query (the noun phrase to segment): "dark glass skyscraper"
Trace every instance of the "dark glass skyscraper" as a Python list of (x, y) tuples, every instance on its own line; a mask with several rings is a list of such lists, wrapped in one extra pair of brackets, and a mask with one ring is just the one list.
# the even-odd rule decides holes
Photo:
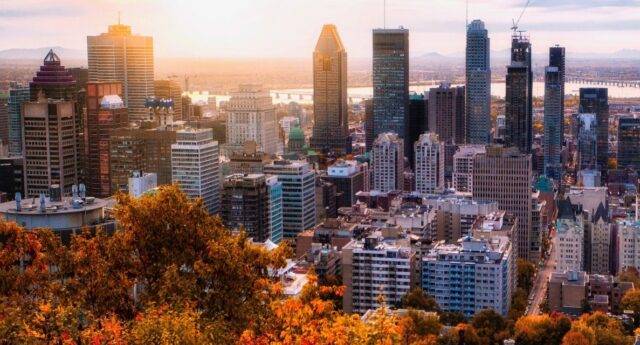
[(619, 119), (618, 134), (618, 151), (617, 155), (618, 167), (620, 169), (624, 169), (631, 165), (637, 170), (640, 170), (640, 119), (631, 117), (622, 117)]
[(466, 57), (466, 103), (465, 138), (466, 142), (472, 144), (484, 144), (488, 143), (491, 130), (490, 106), (491, 100), (491, 79), (490, 56), (490, 40), (484, 24), (481, 20), (474, 20), (467, 26)]
[(407, 126), (409, 115), (409, 30), (402, 28), (397, 29), (373, 29), (373, 71), (372, 75), (373, 83), (373, 104), (374, 138), (377, 138), (379, 134), (392, 131), (405, 140), (405, 155), (413, 146), (408, 140)]
[(557, 45), (549, 48), (549, 66), (558, 68), (561, 86), (561, 111), (562, 117), (560, 133), (564, 134), (564, 111), (565, 89), (565, 48)]
[(563, 134), (561, 130), (563, 118), (562, 105), (562, 81), (561, 74), (558, 67), (552, 66), (548, 66), (545, 70), (545, 84), (544, 107), (544, 174), (560, 182), (562, 175), (562, 170), (561, 155)]
[(313, 134), (310, 140), (311, 149), (334, 154), (345, 154), (351, 152), (351, 142), (348, 130), (347, 87), (347, 54), (336, 29), (335, 25), (324, 25), (313, 54), (314, 92), (314, 121)]
[(532, 95), (533, 83), (533, 78), (531, 64), (531, 45), (528, 38), (521, 33), (512, 36), (511, 59), (511, 64), (507, 67), (506, 86), (505, 109), (506, 127), (505, 144), (508, 146), (516, 147), (523, 153), (530, 153), (532, 145), (532, 115), (533, 99)]
[(608, 88), (580, 88), (580, 100), (579, 113), (590, 113), (595, 114), (596, 118), (597, 146), (597, 162), (598, 168), (602, 170), (603, 179), (605, 178), (608, 160), (608, 121), (609, 115), (608, 92)]
[[(410, 94), (410, 101), (409, 124), (407, 130), (410, 142), (415, 143), (419, 138), (421, 134), (425, 133), (428, 129), (428, 101), (423, 94)], [(413, 150), (409, 150), (407, 153), (407, 157), (413, 169), (415, 163)]]

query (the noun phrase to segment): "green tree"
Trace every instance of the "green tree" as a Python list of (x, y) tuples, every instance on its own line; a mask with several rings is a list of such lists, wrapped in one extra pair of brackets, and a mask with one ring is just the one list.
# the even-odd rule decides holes
[(503, 340), (507, 338), (506, 325), (505, 321), (501, 315), (492, 309), (485, 309), (475, 314), (471, 320), (471, 324), (476, 331), (478, 335), (483, 341), (484, 344), (502, 344)]
[(410, 308), (418, 310), (428, 311), (441, 312), (441, 310), (438, 304), (433, 297), (426, 294), (423, 289), (419, 288), (414, 288), (409, 291), (401, 300), (401, 306), (405, 308)]

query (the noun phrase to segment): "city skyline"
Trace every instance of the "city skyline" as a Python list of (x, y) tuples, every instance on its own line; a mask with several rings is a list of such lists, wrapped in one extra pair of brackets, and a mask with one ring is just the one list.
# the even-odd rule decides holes
[[(100, 34), (107, 25), (117, 23), (120, 10), (122, 23), (135, 27), (137, 33), (155, 37), (157, 57), (248, 58), (254, 57), (273, 58), (286, 57), (305, 58), (314, 46), (318, 27), (324, 24), (336, 24), (352, 59), (371, 56), (371, 29), (384, 27), (382, 0), (318, 1), (267, 0), (256, 3), (246, 0), (230, 2), (191, 0), (186, 2), (138, 0), (104, 0), (90, 3), (73, 0), (59, 0), (54, 7), (44, 0), (28, 0), (3, 5), (0, 15), (3, 20), (0, 31), (5, 38), (0, 49), (58, 46), (74, 49), (86, 50), (86, 36)], [(559, 43), (575, 54), (593, 52), (611, 53), (637, 47), (633, 38), (640, 34), (640, 0), (617, 0), (563, 1), (533, 0), (518, 27), (528, 31), (535, 43), (534, 54), (542, 53), (549, 46)], [(457, 54), (465, 51), (465, 0), (426, 2), (411, 0), (388, 0), (386, 14), (386, 28), (396, 28), (401, 25), (411, 31), (412, 56), (436, 51), (443, 54)], [(469, 1), (468, 20), (480, 18), (486, 22), (494, 49), (503, 50), (509, 47), (511, 19), (519, 16), (525, 1), (505, 0)], [(35, 20), (42, 25), (26, 25)], [(152, 10), (155, 16), (144, 16)], [(591, 44), (599, 41), (598, 48)], [(296, 27), (295, 32), (287, 30)]]

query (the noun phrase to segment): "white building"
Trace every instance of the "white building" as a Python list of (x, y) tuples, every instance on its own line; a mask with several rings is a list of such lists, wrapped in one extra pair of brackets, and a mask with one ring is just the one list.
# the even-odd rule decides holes
[(554, 246), (556, 246), (556, 266), (555, 270), (558, 272), (571, 271), (583, 271), (584, 241), (584, 227), (581, 217), (577, 220), (565, 219), (559, 219), (557, 222), (556, 236), (554, 238)]
[(403, 190), (404, 182), (404, 147), (403, 140), (396, 133), (381, 133), (373, 143), (371, 160), (373, 172), (373, 189), (381, 192), (398, 191)]
[(245, 142), (251, 140), (256, 142), (258, 150), (269, 154), (273, 154), (277, 153), (277, 143), (278, 137), (277, 120), (275, 111), (269, 91), (264, 89), (259, 85), (240, 85), (239, 91), (233, 92), (227, 106), (227, 146), (233, 147), (242, 148)]
[(435, 298), (441, 308), (446, 311), (461, 311), (465, 317), (472, 317), (478, 312), (485, 309), (492, 309), (504, 316), (508, 314), (514, 283), (515, 258), (509, 238), (505, 236), (493, 236), (487, 240), (481, 240), (466, 236), (460, 239), (457, 244), (450, 244), (438, 243), (422, 258), (422, 285), (425, 292)]
[(316, 222), (315, 187), (315, 173), (306, 161), (297, 161), (279, 160), (264, 166), (264, 173), (277, 176), (278, 181), (282, 183), (282, 193), (283, 201), (282, 205), (283, 223), (283, 238), (288, 239), (295, 240), (297, 234), (303, 231), (314, 227)]
[(400, 302), (402, 298), (411, 288), (415, 279), (414, 275), (416, 262), (415, 255), (411, 248), (410, 243), (406, 238), (398, 238), (397, 229), (384, 229), (380, 231), (376, 231), (363, 240), (354, 240), (342, 248), (342, 271), (343, 283), (346, 288), (343, 298), (344, 312), (363, 314), (370, 309), (375, 309), (381, 306), (378, 299), (379, 294), (383, 296), (385, 305), (394, 305)]
[(185, 128), (187, 129), (176, 131), (176, 137), (177, 143), (171, 146), (172, 152), (172, 181), (178, 184), (185, 193), (191, 198), (201, 197), (205, 205), (211, 214), (217, 213), (220, 209), (221, 195), (221, 174), (219, 156), (219, 149), (218, 142), (213, 139), (213, 133), (211, 129), (199, 129)]
[(416, 191), (425, 194), (430, 194), (444, 191), (444, 185), (445, 171), (444, 162), (444, 143), (440, 142), (436, 133), (431, 132), (427, 132), (421, 135), (414, 145), (415, 159), (415, 177)]
[(640, 268), (640, 222), (628, 219), (623, 221), (618, 221), (616, 225), (618, 229), (617, 237), (618, 249), (618, 266), (617, 271), (621, 272), (630, 267)]
[(461, 145), (453, 156), (453, 188), (459, 192), (472, 192), (473, 184), (473, 162), (477, 154), (482, 153), (486, 153), (486, 149), (484, 145)]
[(134, 171), (133, 176), (128, 178), (128, 186), (129, 194), (135, 198), (139, 197), (146, 192), (157, 187), (157, 173), (142, 173), (139, 171)]

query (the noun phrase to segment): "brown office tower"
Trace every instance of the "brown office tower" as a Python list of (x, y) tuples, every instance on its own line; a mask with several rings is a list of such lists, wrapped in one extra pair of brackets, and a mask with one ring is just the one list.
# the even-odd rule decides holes
[(464, 143), (465, 131), (465, 86), (452, 87), (447, 84), (443, 84), (439, 87), (430, 89), (429, 93), (428, 110), (428, 126), (429, 131), (438, 134), (440, 141), (446, 144), (454, 143), (459, 145)]
[(26, 197), (37, 197), (42, 193), (48, 195), (50, 185), (59, 183), (64, 194), (70, 194), (73, 185), (78, 183), (77, 132), (76, 125), (75, 103), (71, 101), (51, 100), (40, 99), (40, 102), (33, 102), (23, 103), (21, 117), (22, 143), (24, 150), (24, 184)]
[(182, 91), (178, 83), (172, 80), (154, 80), (155, 99), (164, 99), (166, 100), (171, 99), (173, 102), (174, 107), (173, 121), (187, 120), (183, 115)]
[(310, 142), (310, 147), (317, 151), (335, 155), (343, 155), (351, 152), (351, 141), (348, 128), (347, 79), (347, 54), (336, 29), (335, 25), (324, 25), (313, 54), (314, 88), (314, 123), (313, 132)]
[(47, 98), (59, 100), (76, 100), (75, 94), (77, 90), (76, 83), (70, 71), (61, 65), (61, 60), (51, 49), (46, 56), (42, 65), (36, 75), (30, 83), (30, 92), (32, 101), (37, 101), (40, 96)]
[(270, 219), (270, 192), (269, 187), (266, 182), (266, 177), (262, 174), (235, 174), (225, 177), (223, 184), (221, 206), (221, 210), (220, 214), (225, 226), (234, 231), (238, 231), (242, 229), (256, 242), (264, 242), (271, 238)]
[(97, 36), (88, 36), (87, 41), (89, 81), (100, 81), (121, 82), (123, 89), (123, 100), (129, 112), (130, 121), (143, 121), (147, 116), (147, 109), (144, 101), (149, 97), (154, 96), (154, 81), (153, 38), (149, 36), (132, 35), (130, 26), (118, 24), (110, 25), (107, 33), (103, 33)]
[(146, 123), (144, 125), (111, 130), (109, 139), (111, 184), (112, 192), (119, 190), (128, 192), (128, 178), (132, 176), (134, 171), (151, 172), (157, 174), (157, 185), (163, 185), (172, 184), (171, 157), (171, 145), (176, 143), (176, 128), (170, 126), (153, 128), (145, 127)]
[(86, 169), (85, 181), (88, 195), (104, 198), (112, 195), (115, 191), (111, 189), (110, 162), (109, 139), (111, 129), (127, 127), (128, 123), (128, 113), (122, 99), (122, 85), (118, 82), (89, 82), (87, 86), (87, 101), (86, 105), (87, 123), (87, 144), (88, 158), (85, 165)]
[(474, 200), (491, 200), (497, 202), (499, 209), (515, 215), (518, 219), (519, 226), (512, 239), (514, 246), (517, 250), (517, 257), (529, 260), (531, 258), (540, 257), (531, 251), (534, 244), (540, 243), (539, 239), (532, 238), (532, 193), (531, 189), (532, 177), (532, 161), (531, 154), (520, 153), (516, 147), (505, 148), (498, 146), (488, 146), (485, 153), (479, 153), (475, 156), (473, 166), (473, 179), (472, 194)]

